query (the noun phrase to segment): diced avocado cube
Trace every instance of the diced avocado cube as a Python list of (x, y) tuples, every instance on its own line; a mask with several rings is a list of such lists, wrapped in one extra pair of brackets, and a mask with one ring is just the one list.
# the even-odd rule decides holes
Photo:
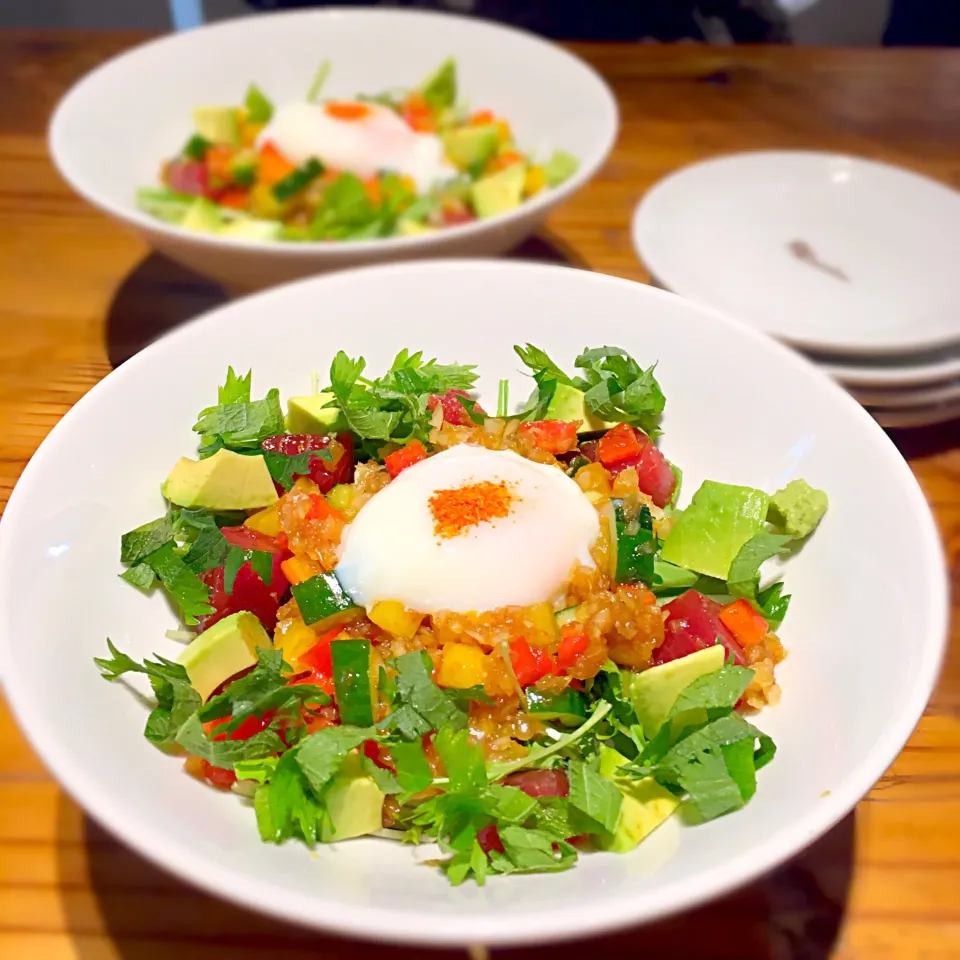
[(254, 218), (239, 218), (226, 224), (218, 231), (220, 236), (251, 242), (276, 241), (281, 239), (283, 231), (283, 224), (278, 221), (265, 220)]
[(579, 160), (564, 151), (557, 151), (541, 166), (547, 186), (557, 186), (575, 174), (579, 166)]
[(624, 691), (633, 706), (647, 738), (652, 738), (663, 724), (682, 690), (699, 677), (719, 670), (724, 666), (725, 650), (722, 644), (715, 644), (678, 659), (653, 667), (639, 673), (632, 673), (625, 676)]
[(346, 593), (333, 573), (324, 573), (290, 587), (292, 594), (297, 603), (303, 621), (308, 625), (319, 625), (321, 629), (327, 629), (356, 617), (362, 612)]
[(184, 228), (195, 232), (208, 233), (218, 233), (222, 225), (222, 218), (219, 208), (209, 199), (202, 197), (198, 197), (191, 203), (179, 225)]
[(575, 387), (566, 384), (558, 383), (555, 392), (546, 409), (545, 418), (566, 421), (582, 421), (577, 433), (587, 433), (607, 430), (616, 423), (603, 420), (590, 413), (585, 406), (584, 393)]
[(371, 834), (382, 828), (382, 813), (385, 796), (371, 776), (363, 771), (358, 753), (350, 753), (324, 794), (327, 816), (322, 820), (320, 838), (322, 842), (331, 843)]
[(447, 132), (443, 137), (444, 148), (447, 156), (459, 169), (463, 170), (478, 165), (482, 167), (497, 151), (499, 144), (499, 134), (495, 123), (472, 127), (462, 127)]
[(409, 237), (430, 235), (438, 232), (438, 229), (412, 219), (404, 218), (399, 221), (396, 229), (397, 235)]
[(811, 487), (804, 479), (796, 479), (772, 496), (770, 503), (769, 519), (786, 533), (797, 538), (805, 538), (814, 531), (827, 510), (828, 500), (826, 493)]
[(731, 565), (743, 545), (764, 528), (770, 498), (761, 490), (709, 481), (705, 481), (694, 495), (691, 504), (680, 514), (663, 543), (661, 554), (663, 560), (708, 576), (726, 580)]
[(602, 846), (612, 852), (623, 853), (634, 849), (638, 844), (671, 816), (679, 805), (678, 798), (651, 778), (636, 780), (616, 776), (617, 769), (627, 762), (626, 758), (610, 747), (600, 746), (600, 774), (614, 781), (623, 796), (623, 800), (617, 824), (611, 837)]
[(476, 181), (471, 188), (471, 197), (476, 215), (481, 218), (487, 218), (510, 212), (521, 205), (527, 168), (525, 163), (517, 162), (496, 173)]
[(457, 97), (457, 72), (455, 59), (450, 58), (443, 62), (437, 69), (421, 86), (420, 91), (426, 101), (433, 110), (441, 110), (453, 106)]
[(235, 108), (226, 106), (200, 106), (193, 111), (193, 118), (196, 131), (200, 136), (212, 143), (233, 146), (240, 145), (240, 127), (238, 115)]
[(226, 449), (220, 449), (210, 457), (198, 461), (187, 458), (179, 460), (161, 487), (163, 495), (174, 504), (189, 508), (200, 507), (212, 510), (252, 510), (269, 506), (278, 499), (271, 475), (262, 455), (242, 455)]
[(308, 396), (294, 397), (289, 400), (285, 423), (287, 429), (292, 433), (300, 433), (323, 434), (345, 429), (345, 424), (338, 406), (327, 406), (336, 399), (332, 392), (327, 391)]
[(258, 663), (257, 649), (271, 649), (272, 642), (256, 615), (247, 611), (242, 611), (221, 619), (195, 638), (182, 653), (178, 661), (185, 669), (191, 684), (205, 702), (224, 681)]

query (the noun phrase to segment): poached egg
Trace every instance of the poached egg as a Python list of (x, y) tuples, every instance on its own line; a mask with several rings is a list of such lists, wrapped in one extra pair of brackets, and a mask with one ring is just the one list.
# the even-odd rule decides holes
[(269, 141), (289, 160), (299, 166), (311, 158), (319, 159), (327, 167), (352, 173), (365, 180), (382, 170), (408, 176), (415, 182), (418, 192), (429, 190), (435, 182), (454, 178), (459, 172), (446, 158), (442, 141), (434, 134), (416, 132), (392, 110), (379, 104), (352, 102), (330, 102), (324, 103), (296, 102), (280, 107), (260, 134), (258, 143)]
[(576, 483), (558, 468), (530, 461), (510, 451), (495, 451), (464, 443), (410, 466), (366, 503), (343, 534), (336, 576), (355, 603), (368, 609), (381, 600), (401, 601), (406, 608), (422, 613), (488, 611), (507, 606), (526, 606), (549, 600), (568, 579), (575, 564), (594, 567), (590, 551), (599, 534), (599, 516)]

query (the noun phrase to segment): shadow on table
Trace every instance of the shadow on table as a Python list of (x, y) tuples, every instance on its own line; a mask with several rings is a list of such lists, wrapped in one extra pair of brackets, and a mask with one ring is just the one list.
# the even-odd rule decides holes
[[(198, 274), (158, 253), (151, 253), (126, 276), (108, 308), (105, 337), (108, 356), (112, 366), (117, 367), (159, 337), (195, 317), (227, 302), (230, 296), (217, 283)], [(506, 255), (508, 259), (554, 263), (586, 268), (588, 264), (574, 249), (546, 230), (524, 242)]]
[(909, 428), (890, 429), (886, 431), (895, 445), (904, 457), (909, 460), (936, 455), (957, 448), (960, 444), (960, 419), (955, 419), (948, 422), (919, 428)]
[[(93, 900), (69, 891), (64, 898), (67, 924), (80, 960), (102, 960), (108, 953), (100, 936), (109, 937), (115, 949), (108, 954), (127, 960), (268, 960), (413, 960), (419, 956), (439, 960), (465, 960), (465, 951), (390, 947), (342, 939), (282, 924), (195, 891), (122, 846), (89, 819), (83, 820), (87, 876), (78, 876), (76, 847), (61, 846), (60, 879), (64, 888), (89, 885)], [(572, 942), (532, 949), (497, 949), (492, 960), (580, 960), (585, 955), (682, 960), (827, 960), (832, 956), (843, 925), (854, 860), (854, 817), (852, 813), (827, 835), (783, 867), (739, 891), (702, 908), (656, 924), (585, 942)], [(75, 820), (75, 812), (64, 803), (63, 819)]]

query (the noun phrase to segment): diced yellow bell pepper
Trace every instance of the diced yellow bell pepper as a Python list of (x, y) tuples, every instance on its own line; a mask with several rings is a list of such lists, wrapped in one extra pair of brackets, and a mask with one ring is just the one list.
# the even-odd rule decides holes
[(248, 517), (244, 522), (244, 526), (268, 536), (275, 537), (280, 533), (279, 500), (272, 505), (256, 512)]
[(558, 631), (552, 606), (548, 603), (544, 602), (529, 607), (529, 613), (530, 617), (539, 632), (539, 636), (527, 638), (536, 646), (547, 646), (557, 639)]
[(276, 631), (274, 639), (275, 646), (282, 649), (285, 662), (293, 662), (315, 646), (318, 640), (317, 632), (311, 627), (298, 620), (293, 620), (285, 623), (281, 628)]
[(288, 581), (292, 584), (297, 584), (310, 579), (324, 572), (323, 567), (318, 563), (307, 556), (298, 554), (291, 557), (281, 563), (281, 569)]
[(512, 141), (513, 137), (511, 128), (509, 124), (506, 120), (500, 119), (496, 121), (497, 132), (499, 143), (502, 145), (506, 144)]
[(534, 165), (528, 169), (525, 180), (524, 187), (524, 195), (528, 197), (536, 194), (546, 186), (546, 179), (542, 168), (538, 166)]
[(437, 675), (437, 682), (440, 686), (461, 689), (482, 685), (486, 678), (486, 659), (484, 653), (477, 647), (464, 643), (452, 642), (442, 646), (441, 661)]
[(316, 483), (308, 477), (297, 477), (290, 492), (310, 494), (316, 494), (320, 492)]
[(400, 638), (409, 639), (413, 637), (422, 622), (423, 615), (407, 610), (400, 601), (381, 601), (375, 604), (368, 614), (369, 619), (383, 630)]
[(252, 212), (259, 217), (276, 220), (282, 219), (289, 210), (290, 204), (279, 201), (274, 197), (272, 186), (261, 181), (252, 187), (250, 195)]
[(251, 122), (243, 118), (240, 125), (240, 134), (241, 144), (245, 147), (254, 147), (257, 139), (266, 124)]

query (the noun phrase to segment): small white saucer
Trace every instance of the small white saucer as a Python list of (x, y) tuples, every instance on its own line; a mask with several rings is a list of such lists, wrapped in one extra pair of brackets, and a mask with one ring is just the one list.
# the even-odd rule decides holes
[(930, 426), (960, 419), (960, 402), (925, 407), (893, 409), (882, 407), (866, 407), (868, 411), (880, 425), (886, 428), (914, 428)]
[(863, 405), (869, 407), (880, 407), (892, 409), (914, 409), (922, 407), (956, 403), (960, 403), (960, 379), (933, 388), (896, 390), (878, 390), (850, 387), (849, 392)]
[(855, 157), (821, 153), (772, 151), (736, 154), (694, 164), (663, 179), (646, 194), (635, 212), (632, 229), (636, 251), (658, 282), (676, 293), (716, 308), (801, 348), (863, 357), (928, 350), (960, 342), (960, 194), (946, 185), (896, 167)]
[(808, 357), (835, 379), (849, 387), (886, 388), (931, 387), (948, 383), (960, 376), (960, 349), (942, 351), (937, 354), (883, 358), (871, 361), (867, 360), (858, 363), (852, 359), (820, 356), (813, 354)]

